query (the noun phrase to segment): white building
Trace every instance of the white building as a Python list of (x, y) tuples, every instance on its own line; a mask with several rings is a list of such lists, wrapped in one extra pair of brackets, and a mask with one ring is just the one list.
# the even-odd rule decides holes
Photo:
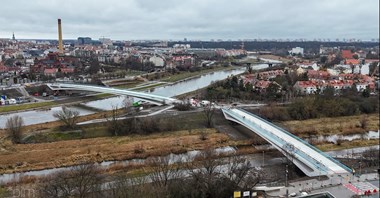
[(161, 57), (157, 56), (153, 56), (149, 58), (149, 61), (153, 63), (155, 66), (156, 67), (164, 67), (165, 63), (165, 60)]
[(292, 54), (296, 55), (299, 54), (303, 56), (304, 54), (304, 49), (300, 47), (295, 47), (297, 48), (291, 48), (293, 49), (289, 51), (289, 54), (294, 55)]

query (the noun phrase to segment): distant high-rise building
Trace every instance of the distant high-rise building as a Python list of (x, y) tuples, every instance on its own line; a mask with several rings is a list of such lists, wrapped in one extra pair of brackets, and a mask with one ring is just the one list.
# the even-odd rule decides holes
[(15, 41), (16, 41), (14, 32), (13, 31), (12, 40)]
[(92, 44), (92, 39), (89, 37), (78, 37), (77, 42), (79, 42), (77, 43), (81, 45), (88, 44)]

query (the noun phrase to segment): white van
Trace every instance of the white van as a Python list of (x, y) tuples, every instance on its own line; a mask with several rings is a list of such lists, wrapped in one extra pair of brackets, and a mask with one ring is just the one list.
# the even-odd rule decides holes
[(17, 101), (14, 99), (9, 99), (9, 103), (10, 105), (15, 104), (17, 104)]

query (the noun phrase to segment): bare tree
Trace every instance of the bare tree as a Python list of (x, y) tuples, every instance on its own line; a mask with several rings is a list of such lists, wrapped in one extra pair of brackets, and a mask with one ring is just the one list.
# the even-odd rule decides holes
[(234, 155), (228, 158), (227, 168), (227, 172), (226, 175), (230, 181), (234, 184), (235, 187), (239, 187), (243, 189), (250, 189), (254, 187), (259, 181), (259, 173), (254, 172), (252, 168), (251, 169), (251, 164), (247, 159)]
[(216, 109), (215, 109), (214, 105), (210, 104), (209, 104), (205, 106), (203, 110), (203, 115), (205, 116), (206, 122), (207, 127), (211, 128), (213, 123), (212, 122), (214, 114)]
[(6, 123), (6, 130), (13, 143), (19, 143), (21, 142), (22, 134), (22, 127), (24, 123), (22, 117), (15, 115), (15, 116), (8, 118), (7, 122)]
[(73, 129), (76, 127), (76, 123), (78, 122), (79, 115), (79, 111), (71, 110), (65, 106), (62, 106), (62, 110), (54, 113), (53, 116), (63, 122), (67, 128)]
[(366, 129), (368, 125), (368, 119), (369, 121), (368, 116), (367, 114), (363, 115), (362, 115), (360, 119), (360, 125), (362, 129)]
[(135, 111), (135, 110), (133, 106), (133, 98), (128, 96), (124, 97), (122, 104), (126, 112), (126, 114), (130, 115), (136, 112)]
[(172, 166), (170, 163), (170, 158), (165, 156), (161, 156), (159, 157), (149, 158), (147, 161), (148, 166), (151, 167), (152, 172), (148, 175), (154, 185), (163, 188), (168, 186), (170, 180), (178, 179), (181, 175), (180, 171), (179, 170), (179, 166), (174, 164)]
[(111, 115), (109, 118), (106, 118), (107, 122), (107, 126), (108, 130), (112, 135), (117, 136), (121, 134), (123, 128), (122, 123), (123, 122), (118, 121), (118, 110), (117, 106), (112, 106), (112, 110)]
[(100, 175), (99, 170), (94, 164), (83, 164), (74, 167), (67, 171), (62, 171), (45, 179), (45, 180), (40, 186), (40, 193), (41, 197), (78, 197), (82, 198), (89, 197), (100, 197), (100, 188), (104, 178)]

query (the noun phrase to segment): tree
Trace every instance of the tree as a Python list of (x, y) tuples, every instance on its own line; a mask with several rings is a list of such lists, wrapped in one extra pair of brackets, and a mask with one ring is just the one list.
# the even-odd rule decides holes
[(367, 85), (366, 89), (363, 90), (362, 95), (363, 97), (368, 98), (370, 95), (370, 90), (368, 86)]
[(113, 106), (112, 109), (111, 116), (108, 118), (106, 118), (107, 122), (107, 128), (110, 133), (115, 136), (117, 136), (121, 134), (123, 130), (123, 126), (122, 122), (121, 122), (117, 119), (118, 117), (118, 110), (117, 106)]
[(101, 197), (101, 195), (97, 196), (100, 192), (102, 183), (104, 178), (100, 175), (100, 170), (93, 164), (82, 164), (77, 166), (72, 167), (69, 171), (62, 171), (55, 174), (45, 179), (40, 186), (40, 197), (77, 197), (82, 198), (89, 197)]
[(67, 128), (72, 129), (74, 129), (78, 120), (79, 116), (79, 111), (71, 110), (65, 106), (62, 106), (62, 110), (54, 113), (53, 116), (63, 122)]
[(216, 109), (215, 109), (214, 105), (210, 104), (209, 104), (205, 106), (204, 105), (203, 114), (205, 116), (206, 120), (206, 124), (208, 128), (211, 128), (212, 126), (212, 120)]
[(22, 127), (24, 124), (22, 117), (21, 117), (17, 115), (9, 118), (8, 119), (6, 123), (6, 130), (13, 143), (21, 143), (22, 133)]
[(97, 74), (95, 73), (99, 72), (100, 68), (100, 65), (98, 59), (95, 57), (93, 57), (92, 59), (91, 57), (89, 71), (87, 71), (91, 74)]
[(179, 167), (180, 166), (171, 166), (170, 161), (170, 157), (166, 156), (161, 156), (159, 157), (149, 158), (147, 161), (147, 165), (151, 168), (150, 172), (149, 177), (151, 180), (153, 185), (154, 185), (161, 188), (165, 188), (169, 185), (171, 180), (174, 180), (180, 178), (181, 174)]

